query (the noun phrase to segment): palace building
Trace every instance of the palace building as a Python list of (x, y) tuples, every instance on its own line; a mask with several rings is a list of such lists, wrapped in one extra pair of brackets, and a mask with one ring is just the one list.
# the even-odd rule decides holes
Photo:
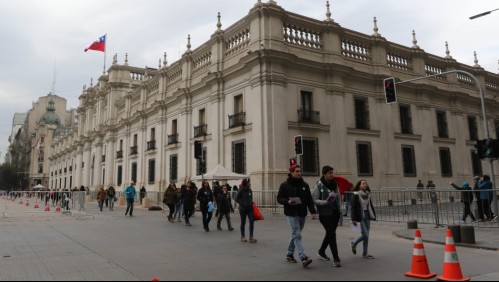
[[(442, 56), (427, 53), (419, 47), (414, 32), (412, 46), (408, 47), (391, 42), (381, 35), (374, 21), (372, 34), (365, 34), (344, 28), (332, 19), (328, 3), (324, 19), (314, 19), (286, 11), (274, 1), (257, 2), (242, 19), (222, 30), (220, 14), (211, 38), (193, 50), (188, 36), (186, 51), (178, 61), (168, 64), (165, 57), (158, 69), (128, 66), (127, 56), (121, 65), (115, 55), (112, 65), (96, 84), (83, 89), (76, 115), (77, 126), (56, 136), (50, 149), (49, 187), (57, 189), (83, 185), (92, 190), (101, 185), (123, 188), (132, 180), (149, 191), (164, 191), (170, 182), (182, 184), (191, 177), (200, 174), (200, 161), (194, 158), (194, 141), (201, 141), (208, 171), (220, 163), (233, 172), (251, 175), (253, 190), (276, 190), (287, 176), (290, 159), (295, 157), (293, 140), (295, 135), (303, 135), (303, 154), (296, 159), (302, 167), (306, 181), (311, 184), (318, 180), (324, 165), (333, 165), (336, 174), (344, 176), (354, 183), (360, 179), (367, 179), (371, 187), (415, 187), (419, 179), (447, 187), (449, 181), (470, 180), (475, 174), (489, 173), (486, 161), (479, 160), (474, 147), (474, 140), (485, 138), (479, 93), (472, 77), (462, 73), (445, 73), (454, 70), (461, 70), (476, 76), (485, 94), (491, 138), (499, 137), (499, 102), (499, 76), (480, 67), (476, 53), (474, 66), (462, 64), (453, 59), (447, 46), (442, 46)], [(446, 72), (440, 76), (397, 85), (397, 103), (389, 104), (385, 102), (383, 79), (393, 77), (400, 81)]]

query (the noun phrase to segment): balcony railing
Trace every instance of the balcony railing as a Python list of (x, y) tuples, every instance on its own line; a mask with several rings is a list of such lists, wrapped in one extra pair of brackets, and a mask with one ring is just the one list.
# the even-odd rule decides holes
[(130, 155), (137, 155), (138, 153), (138, 146), (132, 146), (134, 147), (130, 147)]
[(173, 135), (168, 135), (168, 145), (175, 144), (179, 143), (178, 142), (178, 134), (171, 134)]
[(154, 150), (156, 149), (156, 141), (154, 140), (150, 141), (148, 141), (147, 144), (147, 151)]
[(123, 150), (119, 150), (121, 151), (117, 151), (117, 159), (122, 159), (123, 157)]
[(229, 115), (229, 128), (232, 128), (245, 125), (246, 124), (245, 119), (246, 121), (246, 114), (245, 112), (241, 112), (233, 115)]
[(320, 124), (320, 112), (314, 111), (305, 110), (299, 109), (298, 112), (299, 117), (298, 118), (299, 123), (303, 123)]
[(104, 155), (102, 155), (102, 158), (101, 162), (105, 162), (106, 160), (106, 156)]
[(194, 137), (198, 137), (207, 135), (207, 124), (202, 124), (204, 125), (195, 126), (194, 129)]

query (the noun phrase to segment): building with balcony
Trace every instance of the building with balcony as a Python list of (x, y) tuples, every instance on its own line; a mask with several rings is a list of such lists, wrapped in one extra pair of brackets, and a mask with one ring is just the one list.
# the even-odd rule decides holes
[[(446, 47), (442, 48), (443, 56), (428, 54), (415, 43), (409, 47), (391, 42), (381, 35), (374, 21), (372, 34), (368, 35), (344, 28), (333, 20), (327, 4), (324, 19), (314, 19), (286, 11), (274, 1), (258, 2), (250, 8), (248, 15), (223, 30), (220, 16), (210, 39), (193, 50), (188, 36), (186, 50), (178, 61), (168, 64), (165, 58), (158, 69), (140, 68), (118, 63), (116, 54), (112, 65), (95, 86), (84, 89), (79, 99), (77, 131), (54, 140), (50, 156), (50, 173), (60, 171), (61, 164), (77, 164), (72, 173), (75, 184), (95, 188), (102, 184), (123, 187), (131, 180), (151, 191), (163, 191), (171, 181), (181, 183), (198, 173), (199, 165), (194, 158), (194, 141), (202, 141), (208, 171), (219, 163), (235, 172), (250, 174), (254, 190), (276, 190), (288, 174), (289, 159), (294, 157), (293, 136), (302, 135), (304, 155), (298, 157), (305, 180), (312, 184), (319, 178), (322, 165), (333, 165), (336, 174), (345, 176), (353, 182), (366, 178), (372, 187), (414, 187), (419, 179), (432, 180), (438, 185), (447, 186), (449, 181), (468, 180), (474, 175), (482, 173), (482, 163), (474, 151), (473, 140), (484, 135), (477, 85), (466, 75), (452, 73), (400, 85), (396, 104), (385, 104), (382, 79), (394, 76), (398, 81), (455, 70), (464, 70), (478, 77), (485, 94), (492, 138), (499, 134), (499, 104), (496, 96), (499, 92), (499, 76), (481, 68), (476, 57), (474, 66), (462, 64), (453, 59)], [(62, 176), (56, 175), (49, 181), (58, 188)], [(104, 162), (95, 161), (96, 157), (106, 156)]]

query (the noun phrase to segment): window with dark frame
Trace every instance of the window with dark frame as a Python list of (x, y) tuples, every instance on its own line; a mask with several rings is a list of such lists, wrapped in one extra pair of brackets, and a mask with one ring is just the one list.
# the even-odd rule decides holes
[(475, 176), (479, 176), (483, 175), (482, 164), (481, 160), (475, 150), (472, 150), (471, 153), (471, 159), (473, 175)]
[(135, 162), (131, 164), (131, 181), (137, 182), (137, 163)]
[(478, 140), (478, 131), (477, 120), (475, 116), (468, 116), (468, 124), (470, 140), (474, 141)]
[(175, 181), (179, 180), (178, 179), (178, 155), (176, 154), (172, 155), (170, 155), (170, 180)]
[(357, 152), (357, 162), (358, 176), (373, 176), (372, 156), (371, 143), (369, 142), (356, 142)]
[(200, 175), (206, 173), (207, 167), (207, 148), (205, 147), (203, 147), (202, 152), (203, 156), (202, 160), (203, 159), (205, 163), (204, 171), (201, 171), (200, 166), (201, 159), (196, 159), (196, 175)]
[(363, 98), (356, 97), (354, 100), (355, 121), (356, 123), (355, 125), (357, 129), (363, 129), (368, 130), (370, 129), (369, 110), (368, 102), (367, 98)]
[(318, 138), (313, 138), (303, 137), (302, 141), (303, 143), (303, 155), (300, 156), (300, 165), (302, 168), (302, 176), (320, 176), (319, 167), (320, 162), (319, 157), (319, 147)]
[(243, 174), (247, 173), (246, 172), (246, 153), (245, 140), (238, 140), (240, 141), (236, 141), (232, 142), (232, 171), (236, 173)]
[(149, 184), (151, 184), (155, 182), (155, 159), (150, 159), (149, 161), (148, 172), (148, 176)]
[(447, 119), (446, 112), (444, 111), (436, 111), (437, 123), (438, 133), (438, 137), (445, 138), (449, 138), (448, 129)]
[(439, 150), (440, 161), (441, 167), (441, 173), (442, 177), (452, 177), (453, 173), (452, 172), (452, 167), (450, 149), (448, 148), (440, 147)]
[(121, 165), (117, 167), (117, 185), (120, 186), (121, 186), (122, 182), (123, 174), (123, 168)]
[(416, 168), (415, 153), (414, 146), (410, 145), (402, 145), (402, 151), (403, 171), (404, 177), (416, 177), (417, 175)]
[(400, 119), (401, 133), (406, 134), (413, 134), (412, 121), (410, 106), (406, 105), (400, 105), (399, 109), (400, 113)]

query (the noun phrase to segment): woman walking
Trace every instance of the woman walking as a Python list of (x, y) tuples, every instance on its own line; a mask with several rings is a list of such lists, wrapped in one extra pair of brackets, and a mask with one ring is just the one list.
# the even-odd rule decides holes
[[(177, 222), (181, 222), (181, 217), (183, 213), (183, 202), (181, 190), (185, 190), (185, 185), (183, 185), (179, 188), (178, 186), (176, 189), (177, 196), (177, 200), (175, 204), (175, 212), (173, 216), (172, 220), (175, 220), (175, 218), (179, 218), (177, 220)], [(178, 217), (177, 216), (178, 214)]]
[(97, 199), (100, 210), (101, 211), (103, 211), (103, 208), (104, 202), (106, 198), (106, 191), (104, 190), (104, 186), (101, 186), (97, 194)]
[(116, 192), (113, 186), (110, 186), (107, 191), (107, 199), (108, 197), (110, 211), (113, 211), (114, 207)]
[(175, 209), (175, 205), (178, 200), (177, 197), (177, 193), (176, 189), (175, 184), (171, 183), (168, 187), (164, 193), (163, 202), (163, 203), (167, 205), (169, 209), (169, 212), (168, 219), (170, 223), (174, 223), (173, 216), (174, 211)]
[(182, 191), (182, 198), (184, 207), (184, 211), (185, 219), (186, 226), (192, 226), (189, 221), (189, 219), (192, 215), (194, 211), (196, 199), (196, 193), (193, 189), (193, 184), (192, 182), (188, 182), (185, 187), (185, 190)]
[(202, 213), (204, 230), (205, 232), (209, 232), (209, 224), (211, 220), (213, 212), (209, 210), (209, 204), (213, 205), (214, 200), (214, 196), (212, 191), (207, 180), (205, 180), (202, 184), (202, 188), (198, 190), (197, 199), (200, 203), (200, 209)]
[(370, 189), (366, 180), (360, 180), (354, 188), (354, 192), (351, 201), (351, 221), (354, 226), (360, 223), (361, 231), (361, 236), (355, 239), (351, 244), (352, 251), (355, 256), (356, 252), (356, 245), (363, 241), (363, 258), (368, 259), (375, 259), (372, 255), (368, 254), (368, 243), (370, 227), (370, 220), (376, 220), (376, 216), (374, 208), (372, 204), (370, 193)]
[(249, 242), (246, 238), (245, 233), (246, 218), (248, 218), (249, 224), (250, 239), (249, 240), (250, 243), (255, 243), (258, 241), (254, 237), (254, 223), (253, 202), (251, 186), (250, 179), (245, 177), (242, 182), (241, 187), (238, 192), (236, 197), (236, 201), (239, 205), (239, 211), (241, 219), (241, 224), (240, 228), (241, 234), (241, 242)]

